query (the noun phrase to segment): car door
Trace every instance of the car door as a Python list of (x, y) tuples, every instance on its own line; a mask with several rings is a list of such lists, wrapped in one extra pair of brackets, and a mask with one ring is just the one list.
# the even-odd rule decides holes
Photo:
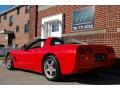
[(37, 49), (40, 48), (40, 42), (34, 42), (27, 47), (27, 48), (22, 50), (17, 53), (16, 54), (16, 60), (15, 60), (17, 64), (17, 66), (23, 69), (32, 70), (34, 70), (36, 67), (35, 63), (36, 65), (36, 60), (38, 55), (37, 54)]
[(15, 62), (15, 63), (18, 68), (27, 69), (29, 70), (30, 68), (30, 70), (33, 69), (34, 69), (34, 65), (33, 58), (35, 58), (35, 52), (33, 50), (29, 49), (30, 50), (22, 50), (16, 53)]

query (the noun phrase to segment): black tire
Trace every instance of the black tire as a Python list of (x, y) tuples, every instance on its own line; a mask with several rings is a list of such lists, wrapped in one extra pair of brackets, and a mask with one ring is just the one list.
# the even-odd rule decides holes
[[(47, 56), (44, 60), (43, 67), (44, 74), (47, 80), (52, 81), (57, 81), (61, 79), (59, 78), (61, 78), (59, 65), (56, 58), (52, 55)], [(49, 63), (49, 64), (48, 65), (48, 63)]]
[(11, 55), (9, 53), (6, 58), (6, 66), (8, 70), (13, 70), (14, 68), (13, 63), (13, 59)]

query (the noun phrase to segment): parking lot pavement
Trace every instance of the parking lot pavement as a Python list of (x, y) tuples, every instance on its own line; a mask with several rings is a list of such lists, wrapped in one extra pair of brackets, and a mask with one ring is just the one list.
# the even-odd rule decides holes
[[(43, 75), (36, 73), (26, 71), (20, 70), (15, 70), (11, 71), (7, 70), (4, 64), (1, 64), (0, 67), (0, 85), (57, 85), (55, 84), (59, 85), (63, 85), (68, 84), (66, 85), (73, 84), (71, 85), (75, 84), (76, 85), (80, 83), (74, 82), (53, 82), (46, 80), (46, 79)], [(0, 62), (2, 63), (1, 59)]]
[(2, 65), (3, 61), (4, 60), (0, 60), (0, 67)]
[(53, 82), (46, 80), (46, 78), (42, 75), (40, 74), (27, 71), (19, 70), (15, 70), (11, 71), (7, 70), (4, 64), (3, 65), (1, 59), (0, 62), (0, 85), (78, 85), (82, 84), (93, 85), (114, 85), (118, 84), (119, 86), (120, 82), (120, 68), (116, 68), (108, 69), (100, 71), (96, 71), (83, 74), (80, 74), (68, 76), (63, 77), (61, 81), (59, 82)]

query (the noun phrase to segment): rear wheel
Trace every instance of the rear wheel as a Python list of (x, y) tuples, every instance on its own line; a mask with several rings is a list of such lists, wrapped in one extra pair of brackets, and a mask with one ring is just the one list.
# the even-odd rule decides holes
[(11, 55), (9, 53), (6, 58), (6, 66), (8, 70), (10, 70), (14, 69), (13, 65), (13, 61), (11, 60), (13, 60)]
[(48, 80), (53, 81), (58, 81), (60, 78), (60, 72), (59, 65), (56, 59), (53, 55), (49, 55), (51, 56), (47, 56), (44, 61), (43, 66), (45, 76)]

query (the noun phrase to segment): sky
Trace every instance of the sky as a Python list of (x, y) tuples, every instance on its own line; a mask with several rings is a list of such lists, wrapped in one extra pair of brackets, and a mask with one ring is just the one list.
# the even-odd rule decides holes
[(0, 13), (4, 12), (5, 11), (14, 6), (15, 5), (0, 5)]

